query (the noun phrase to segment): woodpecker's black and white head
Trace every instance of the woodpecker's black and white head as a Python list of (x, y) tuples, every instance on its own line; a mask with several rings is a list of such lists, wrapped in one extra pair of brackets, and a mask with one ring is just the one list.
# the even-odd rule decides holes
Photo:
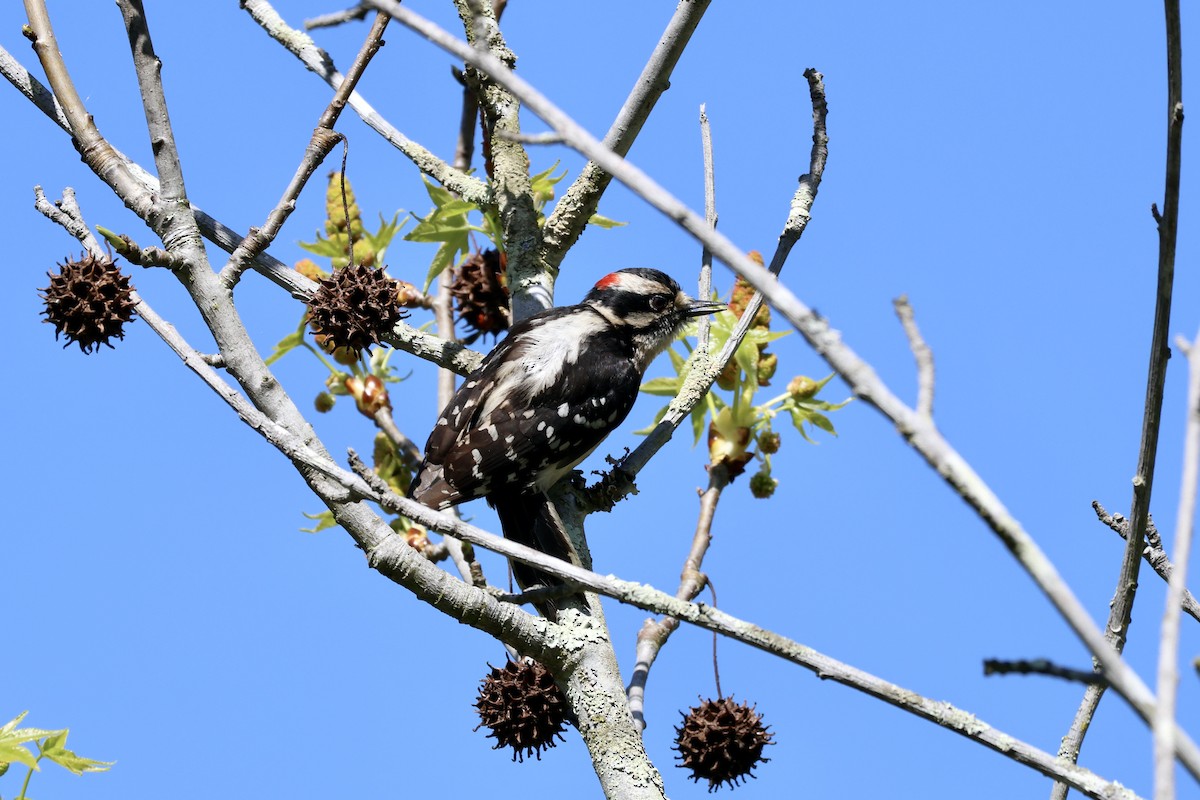
[(682, 332), (690, 318), (716, 312), (725, 308), (724, 304), (696, 301), (683, 292), (674, 280), (661, 271), (644, 268), (629, 268), (610, 274), (599, 280), (582, 303), (596, 309), (619, 333), (630, 336), (634, 349), (634, 361), (643, 374), (653, 359), (663, 352)]
[(625, 419), (636, 399), (644, 373), (652, 360), (674, 341), (690, 318), (722, 310), (724, 304), (694, 301), (667, 275), (654, 269), (625, 269), (602, 277), (579, 305), (549, 309), (517, 323), (467, 379), (444, 410), (427, 442), (424, 461), (412, 483), (411, 496), (430, 507), (443, 508), (478, 497), (546, 491), (584, 459)]

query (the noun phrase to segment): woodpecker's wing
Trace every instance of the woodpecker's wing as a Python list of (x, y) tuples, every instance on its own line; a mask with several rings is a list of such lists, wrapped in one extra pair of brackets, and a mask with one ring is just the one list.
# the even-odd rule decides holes
[(412, 497), (429, 506), (443, 508), (509, 488), (519, 492), (533, 487), (542, 492), (582, 461), (626, 417), (636, 397), (640, 376), (629, 358), (606, 351), (606, 339), (579, 335), (581, 330), (607, 324), (603, 318), (589, 310), (573, 306), (539, 314), (536, 325), (519, 324), (485, 360), (478, 370), (470, 375), (443, 412), (429, 438), (422, 467), (413, 481)]

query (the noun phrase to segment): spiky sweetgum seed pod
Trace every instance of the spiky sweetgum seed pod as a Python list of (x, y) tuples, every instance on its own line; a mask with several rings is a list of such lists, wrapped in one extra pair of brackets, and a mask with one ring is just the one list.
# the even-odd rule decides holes
[(755, 767), (770, 760), (762, 756), (764, 747), (772, 743), (773, 736), (762, 722), (762, 718), (752, 706), (736, 703), (730, 698), (706, 700), (683, 716), (683, 725), (676, 728), (677, 738), (674, 748), (678, 753), (679, 767), (691, 770), (693, 781), (708, 780), (710, 793), (726, 782), (732, 789), (747, 777), (756, 777), (751, 773)]
[(457, 268), (450, 291), (455, 300), (458, 317), (473, 333), (468, 337), (471, 341), (483, 334), (496, 335), (509, 327), (509, 291), (506, 284), (506, 261), (503, 254), (495, 250), (489, 250), (481, 253), (476, 252), (464, 259)]
[(514, 761), (523, 761), (528, 755), (535, 755), (539, 760), (543, 750), (556, 746), (555, 736), (561, 741), (566, 722), (567, 706), (565, 698), (547, 669), (538, 663), (529, 661), (509, 662), (502, 668), (492, 667), (490, 673), (481, 683), (476, 705), (482, 727), (490, 729), (487, 737), (497, 739), (493, 749), (512, 747)]
[(349, 348), (356, 353), (380, 341), (380, 337), (391, 330), (404, 315), (396, 302), (396, 282), (377, 269), (354, 263), (337, 271), (329, 278), (321, 280), (317, 291), (308, 302), (310, 327), (317, 336), (325, 337), (325, 348)]
[(112, 348), (110, 340), (113, 336), (123, 340), (123, 326), (135, 317), (135, 307), (129, 277), (121, 273), (111, 259), (100, 258), (84, 253), (79, 260), (67, 259), (60, 267), (59, 274), (47, 273), (51, 283), (39, 292), (45, 304), (43, 321), (55, 325), (56, 340), (60, 334), (66, 336), (65, 348), (75, 341), (85, 354), (102, 344)]

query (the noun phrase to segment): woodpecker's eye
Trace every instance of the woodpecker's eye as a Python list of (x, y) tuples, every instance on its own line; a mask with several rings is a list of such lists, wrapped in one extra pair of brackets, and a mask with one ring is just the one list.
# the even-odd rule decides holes
[(650, 297), (649, 301), (650, 307), (653, 311), (661, 313), (667, 309), (671, 301), (667, 295), (657, 294)]

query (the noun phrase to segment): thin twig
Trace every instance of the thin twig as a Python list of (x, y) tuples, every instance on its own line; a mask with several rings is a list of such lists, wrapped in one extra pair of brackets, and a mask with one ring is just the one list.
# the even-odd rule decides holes
[(560, 135), (552, 131), (548, 132), (530, 133), (501, 131), (497, 133), (497, 137), (508, 141), (531, 145), (551, 145), (560, 144), (564, 141)]
[(903, 327), (917, 365), (918, 391), (915, 409), (917, 413), (932, 418), (934, 393), (934, 380), (935, 376), (933, 355), (931, 350), (923, 338), (915, 321), (913, 310), (906, 295), (902, 295), (893, 301), (896, 313)]
[[(490, 202), (490, 189), (483, 181), (456, 170), (424, 147), (408, 138), (386, 120), (358, 92), (352, 92), (348, 103), (364, 122), (415, 164), (420, 170), (450, 190), (471, 201), (482, 205)], [(326, 51), (316, 45), (307, 34), (288, 25), (266, 0), (242, 0), (241, 4), (266, 33), (291, 52), (310, 70), (336, 90), (343, 79)]]
[(357, 6), (321, 15), (304, 20), (304, 26), (306, 30), (311, 30), (328, 27), (333, 27), (350, 22), (363, 20), (371, 9), (367, 3), (359, 3)]
[[(910, 444), (977, 513), (1006, 546), (1104, 668), (1109, 681), (1147, 724), (1154, 714), (1154, 697), (1145, 683), (1115, 651), (1044, 552), (967, 462), (953, 449), (930, 420), (917, 414), (896, 397), (868, 364), (843, 342), (826, 319), (816, 314), (770, 272), (750, 258), (721, 232), (708, 230), (702, 218), (639, 169), (605, 147), (565, 113), (492, 55), (470, 47), (407, 7), (390, 0), (370, 0), (374, 5), (446, 50), (484, 70), (492, 80), (505, 85), (532, 112), (563, 135), (571, 148), (591, 159), (713, 251), (715, 256), (740, 274), (772, 304), (847, 383), (859, 398), (885, 415)], [(1181, 731), (1176, 752), (1187, 770), (1200, 779), (1200, 748)]]
[(1178, 687), (1178, 673), (1180, 606), (1185, 589), (1196, 511), (1197, 483), (1200, 478), (1200, 333), (1189, 346), (1181, 337), (1177, 345), (1188, 359), (1187, 417), (1179, 504), (1176, 519), (1174, 562), (1176, 567), (1169, 581), (1161, 629), (1156, 698), (1158, 705), (1154, 725), (1155, 800), (1172, 800), (1175, 795), (1174, 757), (1175, 721)]
[[(694, 600), (709, 582), (707, 577), (701, 570), (704, 558), (712, 539), (712, 524), (722, 491), (729, 483), (728, 468), (722, 463), (710, 467), (708, 488), (701, 494), (698, 518), (690, 549), (681, 571), (681, 580), (675, 596), (684, 601)], [(676, 617), (646, 618), (636, 638), (635, 663), (627, 691), (631, 711), (637, 723), (644, 729), (645, 690), (650, 671), (661, 649), (681, 622)]]
[[(1105, 632), (1108, 642), (1118, 654), (1123, 651), (1131, 621), (1150, 507), (1167, 363), (1170, 353), (1168, 342), (1178, 220), (1183, 111), (1181, 38), (1178, 0), (1164, 0), (1166, 24), (1167, 74), (1167, 144), (1163, 212), (1154, 211), (1159, 237), (1158, 268), (1155, 308), (1141, 434), (1130, 511), (1130, 525)], [(1076, 758), (1104, 691), (1101, 685), (1086, 691), (1067, 734), (1062, 740), (1060, 755), (1068, 759)], [(1067, 793), (1066, 787), (1054, 786), (1050, 800), (1063, 800)], [(1200, 778), (1200, 766), (1192, 774)]]
[[(1170, 580), (1174, 567), (1162, 544), (1152, 517), (1147, 519), (1146, 538), (1146, 545), (1143, 549), (1143, 556), (1147, 562), (1164, 581)], [(1099, 519), (1124, 539), (1128, 536), (1128, 520), (1121, 514), (1111, 514), (1097, 501), (1093, 501), (1092, 506)], [(1200, 604), (1192, 593), (1185, 589), (1181, 601), (1181, 610), (1200, 622)]]
[(1091, 685), (1105, 682), (1104, 677), (1094, 671), (1074, 669), (1058, 665), (1046, 659), (1019, 660), (985, 659), (983, 663), (983, 672), (984, 676), (1015, 674), (1034, 674), (1050, 676)]
[(319, 165), (343, 137), (333, 130), (350, 96), (371, 60), (383, 44), (382, 36), (390, 19), (386, 14), (378, 13), (359, 52), (346, 76), (338, 85), (330, 102), (320, 117), (298, 167), (280, 200), (260, 228), (252, 228), (244, 240), (235, 248), (221, 274), (222, 280), (230, 287), (235, 286), (256, 255), (264, 251), (273, 241), (295, 208), (300, 194)]
[[(701, 134), (705, 195), (705, 222), (715, 230), (718, 220), (715, 191), (715, 171), (710, 123), (706, 112), (706, 108), (703, 103), (700, 107), (699, 121)], [(702, 248), (698, 293), (697, 297), (705, 302), (712, 298), (712, 253), (706, 248)], [(700, 318), (697, 329), (697, 348), (707, 353), (712, 319), (706, 315)]]

